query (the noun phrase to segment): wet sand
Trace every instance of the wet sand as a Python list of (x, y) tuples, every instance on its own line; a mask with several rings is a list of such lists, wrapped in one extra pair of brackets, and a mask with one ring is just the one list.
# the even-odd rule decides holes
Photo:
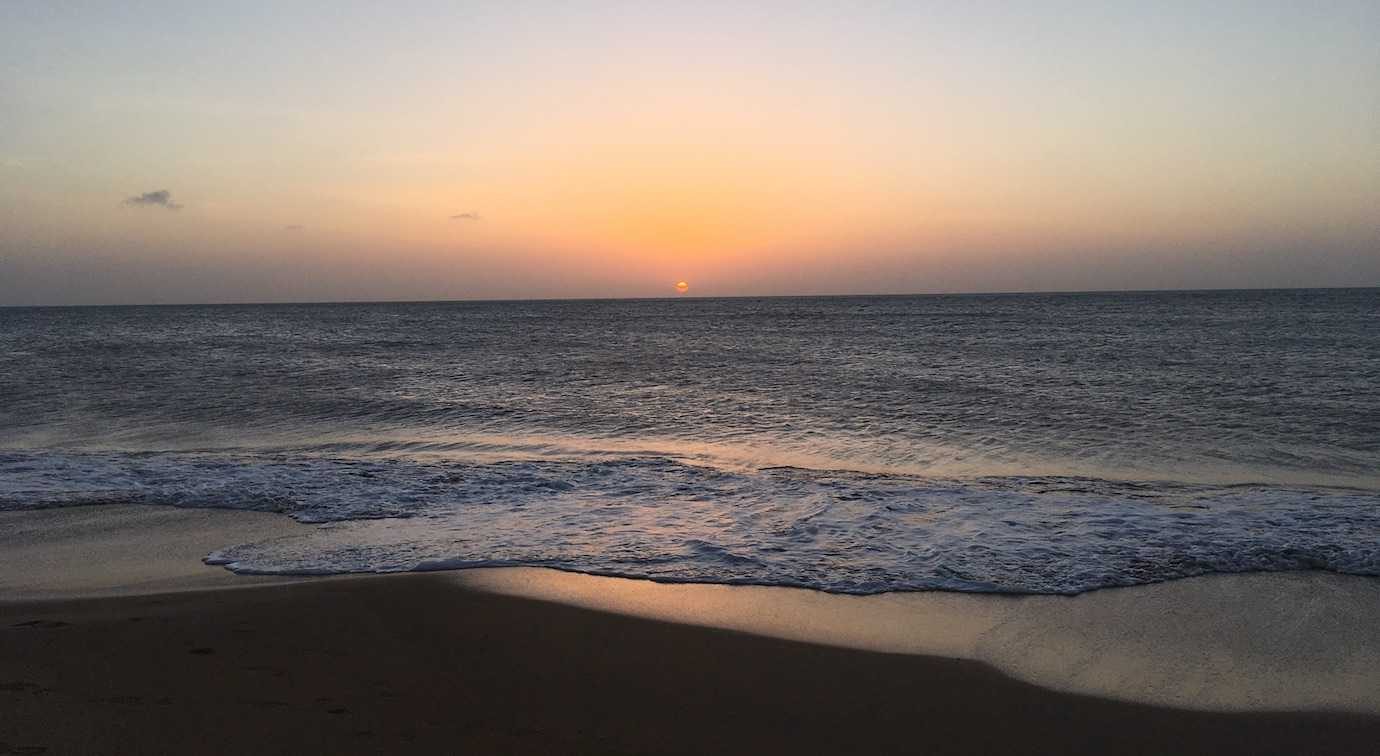
[(842, 649), (649, 620), (458, 588), (443, 575), (403, 575), (102, 599), (0, 605), (0, 702), (0, 739), (12, 752), (89, 753), (512, 752), (516, 753), (901, 752), (933, 753), (1054, 752), (1105, 753), (1373, 753), (1380, 719), (1330, 713), (1216, 713), (1175, 710), (1055, 692), (1014, 680), (976, 662)]
[(283, 578), (240, 576), (203, 564), (202, 558), (219, 547), (288, 535), (304, 528), (285, 516), (269, 513), (206, 509), (187, 509), (139, 505), (104, 505), (29, 511), (0, 512), (0, 601), (145, 594), (214, 588), (238, 588), (257, 584), (286, 582)]
[[(971, 638), (1049, 648), (1035, 632), (1070, 632), (1093, 611), (1126, 611), (1127, 599), (1067, 600), (1068, 626), (1011, 624), (1025, 602), (994, 597), (931, 597), (948, 604), (905, 604), (905, 597), (837, 598), (807, 591), (653, 584), (518, 570), (299, 580), (248, 580), (186, 561), (185, 555), (226, 545), (236, 535), (263, 537), (299, 526), (268, 516), (248, 519), (134, 507), (115, 521), (116, 510), (0, 516), (0, 692), (0, 753), (378, 753), (421, 752), (529, 753), (880, 752), (957, 753), (1371, 753), (1380, 733), (1380, 717), (1361, 712), (1269, 709), (1269, 700), (1235, 711), (1190, 710), (1059, 691), (1015, 679), (980, 661), (885, 650), (907, 637), (912, 651)], [(1367, 657), (1362, 652), (1296, 660), (1347, 684)], [(62, 544), (87, 559), (64, 566), (56, 560), (14, 576), (28, 549)], [(1336, 644), (1357, 644), (1350, 617), (1322, 611), (1329, 603), (1285, 624), (1317, 620), (1339, 626)], [(122, 522), (141, 535), (143, 546), (166, 545), (92, 571), (106, 549), (126, 553), (128, 535)], [(986, 627), (964, 607), (969, 599), (1005, 618)], [(165, 559), (185, 575), (154, 575)], [(1326, 675), (1299, 682), (1315, 687)], [(661, 621), (666, 611), (683, 621)]]

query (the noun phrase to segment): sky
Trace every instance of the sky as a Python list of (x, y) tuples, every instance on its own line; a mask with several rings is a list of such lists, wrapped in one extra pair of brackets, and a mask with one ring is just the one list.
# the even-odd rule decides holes
[(690, 296), (1380, 285), (1380, 4), (1374, 0), (1302, 2), (692, 2), (292, 3), (76, 2), (18, 0), (0, 5), (0, 305), (670, 296), (684, 280)]

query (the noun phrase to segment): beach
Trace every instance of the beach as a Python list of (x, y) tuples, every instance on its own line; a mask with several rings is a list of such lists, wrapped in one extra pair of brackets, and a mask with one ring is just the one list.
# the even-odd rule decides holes
[(0, 754), (1380, 754), (1380, 227), (1379, 0), (1302, 3), (548, 3), (208, 3), (0, 3)]
[[(1281, 692), (1256, 686), (1257, 701), (1206, 690), (1226, 705), (1190, 709), (1070, 692), (1021, 680), (983, 660), (869, 649), (908, 647), (964, 652), (972, 630), (990, 636), (995, 628), (1036, 653), (1058, 647), (1019, 633), (1010, 613), (1041, 615), (1021, 608), (1023, 599), (941, 594), (847, 597), (786, 589), (669, 585), (532, 570), (490, 570), (300, 579), (237, 576), (186, 557), (271, 527), (304, 528), (272, 515), (145, 507), (85, 508), (4, 514), (3, 589), (0, 593), (0, 741), (10, 753), (380, 753), (437, 751), (495, 753), (909, 752), (1368, 753), (1380, 732), (1380, 717), (1366, 709), (1367, 628), (1347, 626), (1367, 618), (1318, 605), (1279, 624), (1333, 627), (1330, 655), (1301, 661), (1314, 675), (1283, 670), (1282, 685), (1308, 691), (1315, 682), (1345, 689), (1332, 700), (1279, 707)], [(26, 593), (16, 590), (14, 565), (62, 541), (87, 559), (28, 569)], [(1236, 656), (1223, 669), (1256, 664), (1271, 650), (1223, 638)], [(1008, 605), (994, 612), (1008, 618), (989, 626), (955, 599)], [(1176, 653), (1189, 658), (1202, 639), (1185, 625)], [(1370, 588), (1368, 579), (1321, 575), (1302, 586), (1313, 594), (1335, 577)], [(147, 550), (140, 560), (117, 560), (136, 532)], [(1089, 593), (1095, 604), (1125, 611), (1127, 601), (1095, 598), (1146, 588)], [(1253, 634), (1258, 645), (1287, 642), (1264, 629)]]

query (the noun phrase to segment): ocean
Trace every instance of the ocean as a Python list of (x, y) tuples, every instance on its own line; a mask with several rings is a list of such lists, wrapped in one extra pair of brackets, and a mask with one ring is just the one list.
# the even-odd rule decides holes
[(316, 574), (524, 565), (661, 580), (802, 586), (843, 593), (928, 590), (1063, 594), (1212, 573), (1314, 569), (1380, 575), (1380, 289), (1188, 292), (0, 309), (0, 510), (126, 503), (279, 511), (307, 524), (265, 542), (226, 545), (207, 559), (237, 572)]

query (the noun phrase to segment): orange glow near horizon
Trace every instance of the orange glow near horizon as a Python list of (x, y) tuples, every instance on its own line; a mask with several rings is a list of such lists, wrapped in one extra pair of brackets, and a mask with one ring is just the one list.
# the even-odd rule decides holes
[[(1374, 207), (1380, 202), (1380, 137), (1374, 129), (1376, 3), (1287, 12), (1290, 24), (1207, 4), (1188, 12), (1127, 5), (1095, 14), (1059, 14), (1017, 5), (902, 4), (860, 12), (846, 6), (602, 4), (415, 14), (346, 2), (328, 20), (303, 8), (274, 8), (272, 40), (240, 48), (228, 40), (255, 40), (263, 25), (234, 5), (137, 20), (125, 9), (33, 16), (32, 26), (0, 24), (0, 56), (12, 55), (12, 121), (0, 142), (0, 267), (0, 302), (390, 298), (496, 298), (666, 295), (668, 281), (694, 280), (696, 295), (1332, 285), (1373, 285), (1380, 280)], [(191, 22), (242, 32), (188, 54)], [(125, 199), (168, 190), (168, 204), (130, 206)], [(70, 56), (42, 46), (49, 39), (73, 39)], [(128, 20), (127, 35), (110, 34), (115, 19)]]

